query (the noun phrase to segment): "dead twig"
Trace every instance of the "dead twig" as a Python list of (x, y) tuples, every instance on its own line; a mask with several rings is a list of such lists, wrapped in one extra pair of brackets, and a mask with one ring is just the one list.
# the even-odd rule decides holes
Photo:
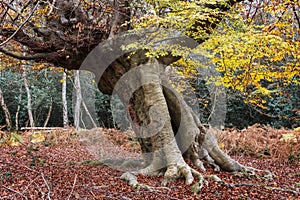
[(13, 192), (17, 194), (23, 198), (27, 200), (28, 198), (20, 192), (13, 189), (9, 187), (3, 186), (2, 187)]
[(2, 125), (4, 126), (0, 126), (0, 130), (4, 129), (6, 126), (7, 125)]
[(264, 187), (270, 190), (275, 190), (284, 192), (291, 193), (298, 195), (300, 195), (300, 191), (299, 193), (296, 189), (292, 188), (294, 189), (286, 189), (277, 187), (273, 187), (261, 184), (257, 184), (245, 183), (242, 183), (238, 184), (223, 184), (231, 188), (236, 187), (240, 187), (244, 186), (251, 187), (259, 186), (260, 187)]
[(34, 7), (32, 11), (28, 17), (26, 19), (17, 29), (11, 36), (7, 38), (4, 42), (0, 43), (0, 46), (2, 46), (9, 42), (23, 27), (30, 19), (33, 15), (38, 6), (40, 1), (37, 1), (35, 6)]
[[(26, 168), (26, 169), (36, 173), (40, 175), (42, 178), (46, 187), (47, 187), (48, 192), (47, 195), (47, 199), (50, 200), (51, 200), (51, 190), (49, 185), (43, 173), (38, 171), (26, 166), (27, 165), (23, 165), (19, 163), (15, 163), (13, 162), (7, 163), (0, 161), (0, 163), (13, 165), (18, 166), (20, 166)], [(17, 192), (17, 194), (22, 194), (19, 192)], [(24, 196), (23, 194), (22, 196)]]
[(69, 200), (74, 190), (75, 185), (77, 180), (77, 175), (76, 173), (74, 180), (72, 188), (70, 193), (68, 197), (68, 200)]
[(291, 193), (298, 195), (300, 195), (300, 192), (296, 191), (297, 190), (287, 189), (276, 187), (269, 187), (267, 186), (266, 188), (271, 190), (275, 190), (284, 192)]

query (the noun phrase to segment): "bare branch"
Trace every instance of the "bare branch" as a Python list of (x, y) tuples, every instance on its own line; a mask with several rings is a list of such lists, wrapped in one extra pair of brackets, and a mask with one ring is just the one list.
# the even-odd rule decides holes
[(298, 28), (300, 28), (300, 20), (297, 14), (297, 12), (294, 4), (293, 6), (293, 11), (298, 24)]
[(47, 15), (48, 17), (53, 11), (54, 6), (55, 7), (56, 0), (53, 0), (52, 5), (48, 0), (48, 2), (50, 9)]
[(68, 200), (69, 200), (74, 190), (74, 189), (76, 182), (77, 178), (77, 174), (75, 174), (75, 176), (73, 184), (72, 189), (68, 197)]
[(16, 8), (11, 5), (11, 3), (8, 3), (4, 1), (2, 1), (1, 4), (4, 4), (10, 9), (17, 13), (19, 13), (19, 12)]
[[(258, 5), (255, 9), (255, 11), (253, 15), (252, 15), (250, 20), (248, 24), (251, 24), (256, 16), (257, 13), (260, 8), (262, 8), (261, 6), (259, 9)], [(249, 10), (249, 15), (250, 13), (250, 8)], [(252, 2), (251, 3), (252, 5)], [(248, 20), (248, 17), (247, 18)]]
[(26, 19), (18, 28), (11, 36), (7, 38), (4, 42), (0, 43), (0, 47), (4, 45), (10, 41), (23, 27), (30, 19), (34, 13), (38, 6), (40, 1), (38, 0), (35, 6), (30, 14)]
[(19, 192), (9, 187), (7, 187), (3, 185), (2, 187), (17, 194), (23, 198), (27, 200), (28, 198), (26, 196)]
[(31, 1), (30, 0), (26, 2), (26, 3), (18, 14), (13, 20), (13, 21), (17, 20), (23, 11), (30, 5)]
[[(27, 169), (28, 170), (36, 173), (40, 175), (41, 176), (48, 191), (47, 198), (49, 200), (51, 199), (51, 192), (50, 187), (47, 180), (46, 179), (43, 172), (38, 171), (31, 168), (25, 165), (23, 165), (19, 163), (10, 162), (9, 164), (17, 166), (20, 166)], [(4, 187), (7, 189), (12, 191), (18, 194), (23, 197), (25, 197), (25, 199), (27, 199), (26, 196), (25, 196), (21, 193), (10, 188), (3, 186)], [(0, 163), (7, 164), (8, 164), (8, 163), (0, 161)]]
[(253, 2), (251, 0), (248, 12), (246, 16), (246, 19), (248, 19), (252, 10)]
[(282, 19), (282, 18), (286, 12), (289, 5), (287, 4), (285, 7), (285, 9), (281, 15), (282, 16), (278, 17), (277, 21), (276, 21), (274, 25), (273, 23), (273, 26), (267, 31), (271, 32), (275, 27), (276, 29), (276, 24), (280, 22)]
[[(8, 14), (8, 16), (9, 16), (11, 20), (13, 20), (11, 16), (10, 16), (8, 12), (9, 8), (7, 6), (6, 9), (3, 9), (4, 13), (1, 17), (0, 25), (1, 24), (3, 24), (3, 21), (6, 15)], [(1, 3), (2, 7), (6, 7), (4, 5), (4, 3), (2, 0)], [(13, 0), (9, 3), (11, 3), (15, 0)]]

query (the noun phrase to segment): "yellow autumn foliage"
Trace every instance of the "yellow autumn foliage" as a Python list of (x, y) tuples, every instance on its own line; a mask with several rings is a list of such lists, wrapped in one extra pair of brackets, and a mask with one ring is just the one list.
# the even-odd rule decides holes
[(186, 49), (179, 46), (160, 45), (159, 47), (151, 48), (156, 40), (158, 41), (167, 36), (168, 30), (177, 30), (198, 41), (202, 39), (207, 39), (205, 43), (201, 45), (201, 51), (206, 50), (206, 55), (216, 66), (222, 77), (213, 77), (211, 81), (215, 82), (215, 84), (222, 84), (226, 87), (242, 92), (246, 95), (246, 101), (264, 108), (265, 101), (260, 97), (269, 96), (276, 91), (276, 88), (270, 89), (267, 85), (278, 81), (285, 86), (292, 83), (299, 84), (300, 59), (299, 24), (296, 19), (299, 13), (299, 4), (292, 1), (287, 1), (279, 3), (277, 0), (272, 0), (267, 3), (263, 2), (259, 4), (254, 2), (250, 5), (246, 3), (237, 4), (231, 12), (222, 13), (225, 17), (221, 24), (214, 31), (208, 27), (200, 28), (201, 26), (195, 27), (195, 24), (205, 21), (215, 22), (214, 16), (222, 12), (219, 10), (214, 10), (198, 5), (209, 4), (213, 5), (222, 1), (206, 1), (202, 0), (194, 1), (160, 0), (159, 1), (147, 0), (149, 7), (152, 12), (132, 20), (135, 29), (151, 28), (164, 28), (158, 29), (155, 38), (152, 34), (152, 40), (142, 44), (131, 44), (131, 47), (140, 47), (139, 45), (148, 50), (147, 56), (159, 57), (167, 55), (171, 51), (172, 55), (183, 57), (174, 65), (183, 67), (179, 72), (187, 77), (198, 76), (196, 67), (204, 67), (199, 63), (189, 60), (188, 56), (190, 52), (196, 53), (199, 48), (193, 49)]
[(41, 132), (34, 132), (33, 134), (32, 132), (31, 139), (31, 143), (37, 143), (44, 142), (46, 138), (45, 139), (45, 135)]

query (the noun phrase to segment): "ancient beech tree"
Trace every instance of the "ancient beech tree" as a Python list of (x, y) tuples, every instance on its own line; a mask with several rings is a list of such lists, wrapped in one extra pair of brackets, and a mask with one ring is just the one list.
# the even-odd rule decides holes
[[(141, 24), (145, 20), (158, 18), (162, 19), (166, 16), (172, 16), (176, 18), (176, 12), (180, 13), (186, 9), (193, 9), (200, 17), (187, 20), (186, 30), (181, 32), (192, 38), (200, 44), (208, 38), (211, 32), (238, 0), (208, 1), (131, 1), (124, 0), (112, 1), (95, 1), (91, 0), (83, 1), (74, 0), (64, 1), (29, 1), (13, 0), (11, 1), (1, 1), (0, 20), (0, 52), (17, 59), (50, 63), (68, 69), (79, 69), (90, 52), (100, 43), (107, 40), (112, 41), (112, 45), (118, 41), (113, 40), (121, 33), (134, 29), (134, 20), (139, 19)], [(103, 93), (111, 94), (118, 80), (127, 72), (135, 68), (137, 76), (133, 76), (127, 81), (128, 87), (134, 88), (137, 83), (141, 85), (131, 95), (127, 106), (133, 123), (133, 127), (143, 127), (135, 129), (144, 157), (144, 167), (137, 173), (148, 174), (163, 174), (167, 182), (181, 177), (185, 178), (187, 185), (194, 181), (193, 174), (199, 176), (198, 172), (189, 166), (184, 158), (189, 159), (198, 167), (205, 171), (201, 159), (206, 158), (215, 166), (216, 170), (220, 168), (227, 171), (236, 172), (250, 169), (233, 160), (219, 148), (216, 140), (201, 123), (196, 115), (180, 95), (176, 91), (166, 87), (169, 83), (163, 73), (164, 67), (179, 59), (180, 55), (175, 55), (170, 52), (159, 56), (151, 57), (147, 56), (148, 49), (137, 50), (134, 54), (128, 52), (109, 63), (109, 67), (103, 72), (101, 77), (97, 77), (99, 70), (91, 66), (90, 70), (96, 73), (99, 88)], [(150, 30), (169, 29), (168, 24), (172, 23), (154, 20), (153, 24), (149, 23)], [(124, 90), (121, 98), (127, 98), (128, 93)], [(133, 181), (128, 174), (124, 177)], [(94, 65), (88, 62), (85, 66)], [(110, 52), (109, 46), (105, 51)], [(177, 5), (171, 9), (170, 5)], [(177, 25), (175, 20), (172, 25)], [(102, 58), (104, 64), (106, 58)]]

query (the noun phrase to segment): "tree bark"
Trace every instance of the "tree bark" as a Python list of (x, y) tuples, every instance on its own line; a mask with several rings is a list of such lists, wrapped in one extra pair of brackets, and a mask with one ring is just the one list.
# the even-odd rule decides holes
[(75, 98), (76, 100), (74, 108), (74, 123), (76, 128), (79, 128), (90, 129), (98, 127), (96, 120), (95, 122), (95, 117), (91, 111), (94, 111), (95, 109), (93, 104), (95, 99), (94, 92), (90, 85), (91, 83), (90, 75), (92, 75), (89, 71), (89, 73), (85, 72), (81, 73), (81, 71), (76, 71), (75, 74), (74, 80)]
[(44, 123), (43, 127), (46, 127), (47, 126), (51, 116), (53, 105), (53, 99), (51, 95), (50, 99), (50, 103), (47, 115), (46, 119)]
[(0, 103), (2, 108), (5, 115), (5, 119), (7, 128), (9, 130), (11, 130), (12, 126), (11, 116), (8, 108), (4, 100), (4, 98), (1, 88), (0, 89)]
[(15, 116), (15, 128), (18, 132), (19, 128), (19, 116), (21, 107), (22, 93), (22, 89), (23, 85), (21, 85), (19, 92), (18, 99), (18, 103), (17, 110)]
[(74, 79), (75, 96), (76, 102), (75, 100), (74, 113), (74, 125), (76, 129), (79, 129), (80, 127), (81, 108), (82, 98), (81, 88), (80, 84), (80, 80), (79, 71), (75, 71), (74, 76), (75, 74)]
[(30, 127), (34, 127), (35, 126), (34, 124), (34, 120), (32, 110), (32, 102), (30, 90), (27, 79), (27, 71), (26, 67), (23, 67), (23, 72), (22, 77), (23, 75), (24, 86), (26, 90), (27, 96), (27, 103), (28, 115), (29, 119)]
[(15, 128), (18, 132), (19, 128), (19, 115), (21, 107), (20, 102), (20, 98), (21, 100), (22, 96), (23, 95), (19, 94), (19, 99), (18, 97), (19, 100), (16, 113), (15, 116)]
[(82, 100), (82, 105), (84, 109), (84, 110), (86, 113), (88, 117), (88, 118), (90, 121), (94, 129), (95, 127), (96, 129), (97, 125), (92, 116), (84, 100)]
[(154, 124), (148, 128), (144, 132), (149, 130), (150, 134), (153, 155), (151, 164), (141, 171), (145, 174), (156, 172), (165, 166), (166, 168), (164, 175), (167, 180), (179, 178), (181, 175), (185, 176), (187, 184), (192, 183), (193, 179), (190, 169), (183, 158), (179, 147), (174, 136), (175, 134), (172, 127), (171, 118), (168, 107), (167, 100), (163, 94), (163, 90), (160, 65), (157, 60), (151, 58), (147, 65), (141, 68), (140, 72), (143, 96), (142, 108), (146, 108), (146, 113), (141, 113), (141, 110), (137, 109), (138, 116), (146, 114), (146, 121), (141, 117), (139, 117), (144, 125), (149, 124)]
[(66, 128), (68, 127), (68, 115), (67, 98), (67, 75), (64, 71), (63, 73), (62, 84), (62, 96), (63, 112), (63, 127)]

